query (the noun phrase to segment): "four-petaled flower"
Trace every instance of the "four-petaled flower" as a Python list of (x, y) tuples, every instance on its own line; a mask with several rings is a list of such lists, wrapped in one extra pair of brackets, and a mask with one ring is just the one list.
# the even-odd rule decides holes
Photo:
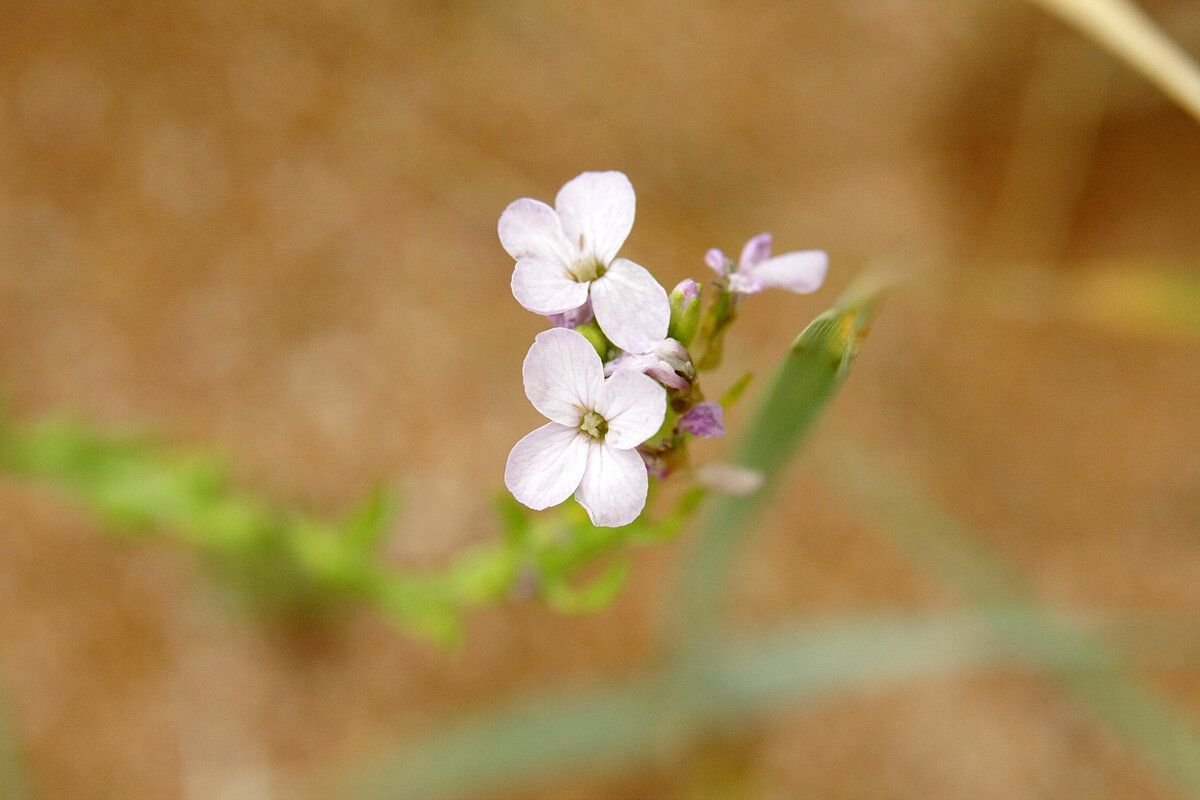
[(825, 252), (816, 250), (788, 252), (771, 258), (772, 238), (770, 233), (762, 233), (752, 238), (745, 244), (736, 267), (721, 250), (715, 248), (708, 251), (705, 257), (706, 264), (727, 280), (729, 291), (739, 294), (753, 294), (768, 288), (780, 288), (799, 293), (811, 293), (820, 287), (824, 280), (828, 265), (828, 258)]
[(658, 431), (666, 415), (666, 392), (657, 382), (638, 372), (623, 369), (606, 379), (602, 362), (593, 346), (580, 333), (564, 328), (555, 328), (538, 334), (523, 364), (524, 389), (533, 406), (551, 421), (522, 438), (511, 450), (505, 467), (505, 484), (517, 500), (536, 511), (564, 502), (573, 492), (595, 525), (614, 527), (633, 522), (647, 502), (648, 471), (636, 448)]
[(590, 299), (595, 318), (608, 339), (623, 350), (640, 353), (667, 336), (670, 311), (665, 291), (645, 268), (616, 254), (630, 233), (635, 215), (636, 197), (632, 186), (623, 172), (584, 172), (564, 185), (557, 195), (554, 208), (538, 200), (523, 197), (510, 204), (499, 218), (498, 233), (503, 247), (517, 261), (511, 284), (514, 296), (525, 308), (543, 315), (562, 314), (584, 305)]

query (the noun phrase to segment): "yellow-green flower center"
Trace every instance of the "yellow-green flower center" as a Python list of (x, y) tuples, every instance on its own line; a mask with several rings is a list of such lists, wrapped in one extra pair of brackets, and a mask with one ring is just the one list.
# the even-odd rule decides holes
[(608, 425), (606, 420), (602, 416), (595, 412), (589, 410), (584, 413), (580, 421), (579, 430), (585, 434), (597, 440), (602, 439), (608, 430)]
[(586, 256), (573, 264), (568, 271), (571, 278), (577, 282), (587, 282), (595, 280), (604, 275), (606, 270), (605, 266), (592, 256)]

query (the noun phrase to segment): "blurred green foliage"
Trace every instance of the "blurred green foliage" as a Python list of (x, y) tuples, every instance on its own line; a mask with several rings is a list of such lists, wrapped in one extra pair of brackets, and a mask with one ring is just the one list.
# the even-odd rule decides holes
[(622, 560), (607, 566), (597, 577), (584, 581), (588, 568), (628, 545), (652, 543), (675, 535), (694, 511), (703, 493), (697, 489), (685, 492), (665, 515), (617, 529), (593, 527), (580, 507), (569, 503), (550, 513), (534, 514), (506, 496), (496, 501), (502, 534), (497, 540), (462, 552), (440, 570), (412, 573), (389, 564), (380, 550), (394, 524), (394, 499), (383, 489), (374, 490), (343, 520), (327, 520), (296, 508), (270, 502), (233, 485), (228, 466), (212, 456), (168, 448), (142, 435), (104, 435), (79, 422), (57, 419), (22, 426), (0, 419), (0, 467), (17, 476), (55, 484), (99, 516), (107, 529), (127, 536), (157, 535), (176, 539), (195, 549), (225, 582), (255, 605), (279, 613), (322, 613), (356, 601), (375, 607), (407, 630), (450, 644), (461, 635), (463, 614), (470, 608), (528, 594), (540, 595), (558, 610), (570, 613), (592, 611), (605, 605), (619, 590), (627, 570)]

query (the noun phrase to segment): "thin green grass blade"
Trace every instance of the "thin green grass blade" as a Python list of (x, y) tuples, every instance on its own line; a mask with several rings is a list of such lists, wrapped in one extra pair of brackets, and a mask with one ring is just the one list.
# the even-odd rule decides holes
[(885, 465), (878, 454), (867, 451), (843, 432), (811, 449), (813, 466), (859, 511), (878, 520), (886, 531), (914, 560), (977, 607), (999, 635), (1036, 663), (1046, 663), (1054, 653), (1070, 652), (1072, 660), (1098, 665), (1099, 669), (1085, 673), (1062, 671), (1052, 673), (1062, 687), (1128, 743), (1133, 751), (1189, 797), (1200, 798), (1200, 735), (1196, 720), (1172, 705), (1165, 696), (1132, 675), (1127, 656), (1103, 635), (1093, 633), (1040, 607), (1028, 582), (985, 548), (980, 537), (934, 504), (900, 472)]
[(32, 800), (33, 794), (25, 773), (25, 767), (21, 756), (20, 749), (9, 708), (0, 696), (0, 796), (8, 800)]
[[(865, 690), (876, 691), (915, 680), (948, 676), (975, 669), (1031, 669), (1072, 676), (1081, 684), (1102, 684), (1111, 665), (1091, 650), (1058, 638), (1063, 622), (1056, 618), (1035, 618), (1019, 609), (992, 609), (986, 618), (970, 612), (842, 617), (786, 627), (768, 633), (732, 636), (703, 663), (682, 659), (639, 680), (580, 691), (540, 692), (505, 704), (383, 755), (356, 771), (333, 795), (358, 800), (458, 800), (550, 783), (565, 776), (586, 777), (625, 772), (682, 753), (692, 743), (723, 730), (735, 730), (760, 717), (789, 708), (814, 708)], [(1025, 646), (1030, 640), (1042, 643), (1035, 650)], [(997, 636), (997, 625), (1010, 635)]]
[(804, 330), (785, 357), (748, 428), (734, 459), (736, 464), (763, 474), (764, 487), (750, 496), (720, 498), (709, 510), (682, 580), (682, 629), (690, 647), (701, 647), (715, 635), (721, 594), (731, 562), (754, 517), (773, 495), (778, 485), (782, 470), (848, 374), (853, 361), (866, 334), (886, 284), (873, 276), (851, 288), (836, 306), (823, 313)]

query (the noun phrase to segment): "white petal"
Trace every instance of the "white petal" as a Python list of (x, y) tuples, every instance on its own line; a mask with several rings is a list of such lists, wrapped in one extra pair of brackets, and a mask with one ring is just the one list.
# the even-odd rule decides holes
[(545, 258), (527, 257), (518, 261), (511, 280), (511, 288), (514, 296), (523, 307), (540, 314), (547, 315), (565, 312), (582, 306), (588, 299), (588, 284), (574, 281), (559, 262)]
[(647, 468), (636, 450), (623, 450), (614, 448), (606, 444), (593, 443), (588, 446), (586, 467), (575, 497), (587, 512), (594, 526), (613, 527), (629, 524), (638, 517), (646, 503), (648, 484)]
[(533, 431), (521, 439), (511, 450), (506, 463), (504, 480), (507, 488), (519, 502), (535, 510), (539, 510), (564, 502), (579, 485), (585, 470), (589, 445), (587, 438), (574, 428), (551, 422)]
[(594, 256), (602, 265), (610, 263), (630, 233), (635, 216), (636, 196), (629, 180), (621, 171), (585, 172), (565, 184), (556, 196), (556, 208), (566, 239), (581, 253)]
[(565, 266), (574, 262), (579, 256), (564, 234), (558, 214), (549, 205), (531, 198), (521, 198), (511, 203), (499, 217), (498, 234), (503, 247), (514, 259), (519, 260), (528, 257), (535, 257), (556, 261)]
[(813, 250), (792, 252), (771, 258), (746, 271), (747, 277), (752, 278), (765, 288), (780, 288), (799, 293), (809, 293), (817, 290), (824, 281), (828, 266), (828, 257), (825, 252)]
[(581, 334), (567, 328), (555, 328), (538, 334), (525, 359), (523, 366), (523, 378), (526, 395), (537, 410), (553, 421), (573, 427), (577, 426), (584, 410), (594, 409), (603, 380), (603, 366), (595, 349)]
[(748, 270), (762, 263), (770, 257), (772, 246), (772, 235), (767, 231), (751, 238), (745, 245), (739, 257), (738, 270)]
[(608, 430), (604, 440), (606, 444), (619, 449), (634, 448), (654, 435), (662, 425), (666, 412), (666, 393), (664, 388), (651, 378), (639, 372), (622, 368), (605, 381), (598, 393), (595, 409), (607, 422)]
[(591, 283), (591, 299), (596, 320), (607, 337), (621, 349), (637, 353), (648, 352), (651, 347), (666, 337), (670, 316), (669, 300), (666, 292), (646, 269), (626, 259), (616, 259), (608, 268), (605, 274)]

